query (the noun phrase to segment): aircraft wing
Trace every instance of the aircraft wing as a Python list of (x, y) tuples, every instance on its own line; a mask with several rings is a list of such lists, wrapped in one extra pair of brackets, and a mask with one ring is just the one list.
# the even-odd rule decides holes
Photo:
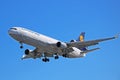
[(98, 44), (100, 42), (109, 40), (114, 39), (115, 39), (119, 36), (113, 36), (115, 37), (106, 38), (93, 40), (80, 42), (81, 41), (77, 42), (74, 42), (68, 43), (67, 42), (68, 46), (73, 47), (82, 48), (94, 45)]

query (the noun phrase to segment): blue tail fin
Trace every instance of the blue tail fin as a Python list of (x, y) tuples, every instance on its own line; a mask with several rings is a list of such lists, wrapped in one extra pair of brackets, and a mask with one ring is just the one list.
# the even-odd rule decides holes
[(77, 41), (83, 42), (85, 37), (85, 32), (81, 32), (80, 36), (79, 36)]

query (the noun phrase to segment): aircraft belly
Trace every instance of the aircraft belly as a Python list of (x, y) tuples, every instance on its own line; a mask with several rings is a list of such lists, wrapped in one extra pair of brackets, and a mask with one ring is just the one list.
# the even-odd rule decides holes
[(23, 35), (23, 41), (22, 42), (27, 44), (30, 45), (34, 46), (35, 47), (39, 47), (40, 45), (44, 46), (44, 44), (38, 40), (30, 37), (24, 37)]
[(48, 46), (50, 44), (55, 44), (59, 41), (52, 38), (41, 35), (37, 35), (29, 33), (24, 33), (22, 37), (23, 38), (23, 42), (33, 46), (35, 47), (44, 46)]
[(77, 54), (70, 53), (69, 56), (69, 58), (76, 58), (80, 56), (81, 55), (75, 55)]
[(86, 54), (78, 55), (71, 54), (70, 53), (69, 58), (78, 58), (86, 56), (84, 55)]
[(50, 46), (39, 46), (39, 50), (49, 54), (55, 54), (56, 53), (60, 55), (62, 52), (62, 50), (58, 48), (55, 48), (54, 46), (54, 48)]
[[(41, 40), (41, 38), (39, 41), (39, 37), (34, 37), (36, 36), (32, 37), (26, 36), (22, 36), (23, 40), (23, 43), (25, 43), (29, 45), (31, 45), (38, 48), (41, 52), (45, 52), (51, 54), (60, 53), (58, 54), (62, 53), (61, 49), (60, 49), (54, 45), (51, 45), (45, 42), (45, 40)], [(44, 41), (44, 42), (43, 43), (43, 41)]]

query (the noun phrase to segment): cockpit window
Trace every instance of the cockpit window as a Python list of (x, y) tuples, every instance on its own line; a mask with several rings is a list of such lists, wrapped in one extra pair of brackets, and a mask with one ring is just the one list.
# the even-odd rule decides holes
[(11, 28), (9, 29), (17, 30), (17, 28)]

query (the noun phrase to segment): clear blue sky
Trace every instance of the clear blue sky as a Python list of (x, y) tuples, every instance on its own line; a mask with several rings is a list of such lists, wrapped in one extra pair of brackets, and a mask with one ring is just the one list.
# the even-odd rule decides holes
[(85, 58), (71, 59), (67, 59), (60, 57), (60, 59), (59, 60), (55, 60), (51, 58), (51, 60), (49, 63), (45, 63), (38, 59), (34, 60), (33, 59), (23, 60), (23, 61), (20, 59), (24, 53), (25, 48), (31, 49), (35, 49), (34, 48), (27, 45), (24, 45), (24, 49), (19, 49), (19, 43), (11, 38), (8, 34), (8, 29), (11, 27), (15, 26), (19, 26), (27, 28), (38, 32), (52, 37), (63, 41), (70, 41), (71, 39), (75, 39), (79, 36), (80, 32), (85, 31), (86, 33), (86, 40), (96, 39), (99, 38), (110, 37), (120, 32), (120, 0), (1, 0), (0, 3), (0, 32), (1, 36), (0, 40), (1, 44), (0, 51), (0, 79), (3, 80), (120, 80), (120, 38), (115, 40), (105, 42), (93, 47), (98, 47), (102, 48), (100, 50), (89, 53)]

